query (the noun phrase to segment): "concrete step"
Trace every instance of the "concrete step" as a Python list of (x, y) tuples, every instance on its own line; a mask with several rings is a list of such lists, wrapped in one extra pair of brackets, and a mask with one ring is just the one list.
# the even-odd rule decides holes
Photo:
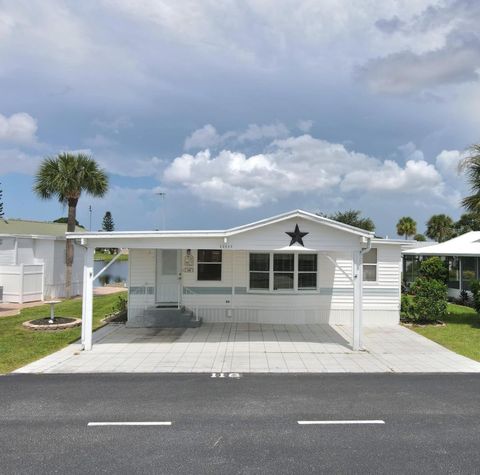
[(179, 309), (177, 308), (164, 308), (152, 307), (145, 310), (143, 318), (144, 327), (151, 328), (195, 328), (200, 326), (202, 322), (202, 319), (196, 320), (193, 312), (184, 308)]

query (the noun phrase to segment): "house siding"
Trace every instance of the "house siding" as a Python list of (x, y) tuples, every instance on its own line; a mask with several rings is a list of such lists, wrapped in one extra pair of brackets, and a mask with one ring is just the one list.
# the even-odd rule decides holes
[[(348, 276), (352, 275), (353, 262), (351, 252), (341, 251), (331, 251), (327, 254), (337, 263), (338, 267), (323, 253), (318, 253), (318, 290), (300, 293), (282, 292), (268, 293), (248, 290), (248, 261), (249, 251), (237, 250), (224, 250), (222, 258), (222, 281), (197, 281), (197, 250), (191, 250), (195, 258), (194, 272), (182, 274), (182, 304), (189, 308), (206, 321), (215, 322), (229, 321), (291, 324), (314, 323), (351, 324), (353, 316), (353, 286)], [(364, 324), (396, 324), (399, 320), (401, 259), (399, 246), (376, 244), (377, 252), (377, 282), (365, 282), (363, 288)], [(129, 323), (141, 325), (144, 310), (155, 304), (155, 249), (133, 249), (130, 254), (129, 265), (130, 284), (129, 289)], [(266, 248), (270, 245), (265, 237), (264, 241)], [(185, 254), (182, 250), (182, 263)]]

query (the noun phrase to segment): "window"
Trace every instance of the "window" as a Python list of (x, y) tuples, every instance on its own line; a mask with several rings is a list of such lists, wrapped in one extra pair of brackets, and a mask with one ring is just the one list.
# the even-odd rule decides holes
[(363, 255), (363, 281), (371, 282), (375, 282), (377, 279), (377, 248), (373, 248)]
[(249, 259), (250, 284), (249, 285), (251, 289), (262, 290), (269, 290), (270, 286), (270, 255), (267, 253), (251, 253)]
[(448, 287), (454, 289), (460, 289), (460, 257), (447, 257), (448, 269)]
[(461, 274), (462, 290), (470, 290), (471, 282), (476, 279), (476, 257), (461, 257), (461, 268), (462, 270)]
[(305, 291), (317, 289), (317, 274), (318, 266), (316, 254), (259, 253), (250, 253), (249, 258), (249, 289), (253, 290), (274, 291)]
[(273, 254), (273, 268), (274, 272), (273, 281), (273, 290), (294, 289), (294, 254)]
[(298, 290), (315, 290), (317, 286), (317, 254), (298, 254)]
[(222, 263), (222, 250), (198, 250), (198, 255), (197, 280), (202, 281), (220, 281), (222, 272), (221, 273)]

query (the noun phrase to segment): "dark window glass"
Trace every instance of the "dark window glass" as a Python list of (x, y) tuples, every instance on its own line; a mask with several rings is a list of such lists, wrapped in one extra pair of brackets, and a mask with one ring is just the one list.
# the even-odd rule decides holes
[(294, 255), (292, 254), (274, 254), (274, 271), (280, 271), (278, 272), (285, 271), (289, 271), (293, 272), (294, 268)]
[(250, 256), (250, 271), (269, 271), (270, 265), (270, 255), (263, 253), (251, 253)]
[(198, 259), (197, 276), (197, 280), (210, 281), (220, 281), (222, 272), (221, 268), (222, 256), (222, 250), (198, 250)]
[(221, 264), (205, 264), (199, 263), (198, 266), (197, 279), (205, 281), (221, 281)]
[(317, 270), (317, 255), (315, 254), (299, 254), (298, 259), (298, 268), (299, 272), (305, 271), (306, 272), (312, 271), (316, 272)]
[(269, 273), (267, 272), (250, 272), (250, 287), (251, 289), (255, 289), (268, 290), (269, 288)]
[(198, 262), (204, 263), (206, 262), (217, 263), (221, 263), (222, 261), (222, 251), (220, 250), (198, 250)]
[(285, 289), (293, 289), (294, 287), (294, 276), (293, 272), (291, 273), (286, 273), (283, 272), (279, 273), (274, 273), (274, 290)]
[(317, 283), (317, 276), (316, 272), (312, 272), (308, 273), (299, 273), (298, 276), (298, 288), (301, 290), (307, 290), (311, 289), (312, 290), (316, 289)]

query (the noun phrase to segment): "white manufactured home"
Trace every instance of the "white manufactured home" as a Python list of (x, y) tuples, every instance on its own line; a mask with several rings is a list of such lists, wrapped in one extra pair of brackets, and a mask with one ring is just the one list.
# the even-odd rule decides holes
[[(66, 241), (65, 234), (66, 224), (10, 219), (0, 221), (0, 287), (3, 293), (2, 301), (13, 303), (24, 303), (65, 296), (65, 263)], [(72, 287), (74, 295), (80, 295), (83, 287), (83, 267), (85, 248), (75, 243), (75, 254), (72, 279)]]
[(152, 326), (152, 317), (158, 309), (173, 307), (185, 308), (195, 319), (210, 322), (244, 322), (294, 324), (320, 323), (353, 325), (355, 349), (361, 347), (361, 325), (396, 325), (399, 321), (401, 278), (401, 251), (405, 241), (377, 239), (373, 233), (356, 228), (304, 211), (297, 210), (250, 224), (226, 230), (196, 231), (147, 231), (100, 233), (73, 233), (66, 236), (71, 239), (79, 239), (86, 248), (84, 302), (83, 318), (84, 326), (83, 338), (85, 349), (91, 348), (91, 291), (93, 275), (93, 253), (95, 247), (116, 247), (129, 249), (128, 310), (128, 326)]

